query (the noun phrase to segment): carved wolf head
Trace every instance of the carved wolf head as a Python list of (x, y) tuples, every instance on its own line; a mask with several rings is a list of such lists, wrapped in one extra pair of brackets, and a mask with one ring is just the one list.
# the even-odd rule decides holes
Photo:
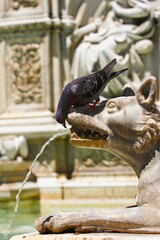
[(105, 149), (110, 151), (124, 158), (124, 150), (126, 155), (143, 154), (147, 153), (156, 146), (156, 150), (159, 146), (160, 130), (159, 111), (155, 105), (156, 91), (156, 78), (151, 77), (145, 81), (137, 92), (127, 85), (124, 89), (124, 93), (122, 97), (113, 98), (103, 102), (97, 106), (97, 111), (89, 111), (89, 106), (73, 108), (73, 112), (68, 115), (68, 120), (72, 127), (73, 134), (71, 138), (73, 145), (81, 147), (89, 147)]

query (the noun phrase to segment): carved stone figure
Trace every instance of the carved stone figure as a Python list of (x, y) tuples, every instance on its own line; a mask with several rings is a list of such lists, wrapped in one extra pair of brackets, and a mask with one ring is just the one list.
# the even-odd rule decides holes
[(153, 44), (150, 39), (153, 35), (155, 27), (152, 8), (147, 0), (141, 1), (137, 0), (113, 1), (103, 1), (103, 4), (99, 4), (99, 14), (94, 16), (86, 26), (76, 29), (70, 37), (70, 48), (74, 46), (76, 40), (77, 42), (76, 50), (73, 55), (72, 67), (73, 79), (90, 73), (100, 68), (104, 67), (105, 63), (114, 58), (118, 60), (119, 65), (116, 70), (128, 67), (129, 69), (128, 75), (124, 76), (118, 76), (118, 79), (113, 80), (106, 88), (106, 93), (113, 96), (121, 95), (124, 84), (133, 80), (134, 85), (137, 87), (143, 79), (151, 75), (150, 54), (153, 49)]
[(28, 156), (28, 145), (26, 140), (24, 136), (18, 136), (20, 137), (14, 136), (5, 136), (0, 138), (0, 160), (14, 160), (19, 159), (17, 160), (22, 160)]
[(94, 209), (88, 211), (67, 213), (59, 212), (47, 215), (37, 220), (35, 224), (37, 229), (41, 233), (58, 233), (67, 231), (74, 232), (87, 232), (109, 230), (121, 232), (142, 233), (160, 233), (160, 144), (160, 122), (159, 118), (160, 114), (155, 104), (156, 92), (156, 81), (155, 77), (150, 77), (142, 84), (138, 91), (126, 85), (123, 92), (123, 96), (104, 101), (97, 107), (96, 111), (90, 111), (88, 106), (73, 108), (68, 117), (68, 121), (72, 126), (72, 132), (71, 143), (76, 146), (81, 147), (97, 148), (111, 151), (122, 158), (133, 168), (139, 179), (137, 199), (137, 205), (125, 208), (117, 208), (98, 210)]

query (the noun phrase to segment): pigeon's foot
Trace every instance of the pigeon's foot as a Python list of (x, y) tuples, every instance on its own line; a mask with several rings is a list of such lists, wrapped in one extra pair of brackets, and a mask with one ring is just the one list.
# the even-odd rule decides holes
[(98, 102), (99, 101), (95, 101), (95, 103), (93, 104), (88, 104), (88, 106), (90, 106), (89, 112), (90, 111), (94, 110), (95, 111), (96, 110), (96, 106)]

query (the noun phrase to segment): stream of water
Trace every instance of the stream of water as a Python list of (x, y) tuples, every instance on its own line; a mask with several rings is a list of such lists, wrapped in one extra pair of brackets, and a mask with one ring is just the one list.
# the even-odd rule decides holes
[(64, 135), (66, 135), (72, 132), (70, 130), (69, 128), (62, 130), (59, 132), (53, 135), (42, 147), (40, 151), (36, 156), (33, 162), (29, 171), (26, 176), (26, 177), (22, 183), (22, 184), (16, 196), (16, 203), (14, 211), (12, 217), (11, 215), (11, 219), (9, 221), (6, 232), (2, 234), (4, 235), (3, 236), (7, 238), (9, 233), (10, 228), (13, 222), (13, 218), (14, 218), (16, 213), (18, 212), (18, 208), (20, 199), (20, 195), (31, 174), (35, 165), (35, 164), (38, 159), (43, 153), (48, 145), (54, 140), (58, 137), (60, 137)]

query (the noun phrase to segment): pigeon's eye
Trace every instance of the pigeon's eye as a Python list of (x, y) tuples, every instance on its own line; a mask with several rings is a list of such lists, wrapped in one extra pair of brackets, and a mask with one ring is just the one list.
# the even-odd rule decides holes
[(65, 118), (61, 117), (61, 121), (65, 120), (63, 119)]

